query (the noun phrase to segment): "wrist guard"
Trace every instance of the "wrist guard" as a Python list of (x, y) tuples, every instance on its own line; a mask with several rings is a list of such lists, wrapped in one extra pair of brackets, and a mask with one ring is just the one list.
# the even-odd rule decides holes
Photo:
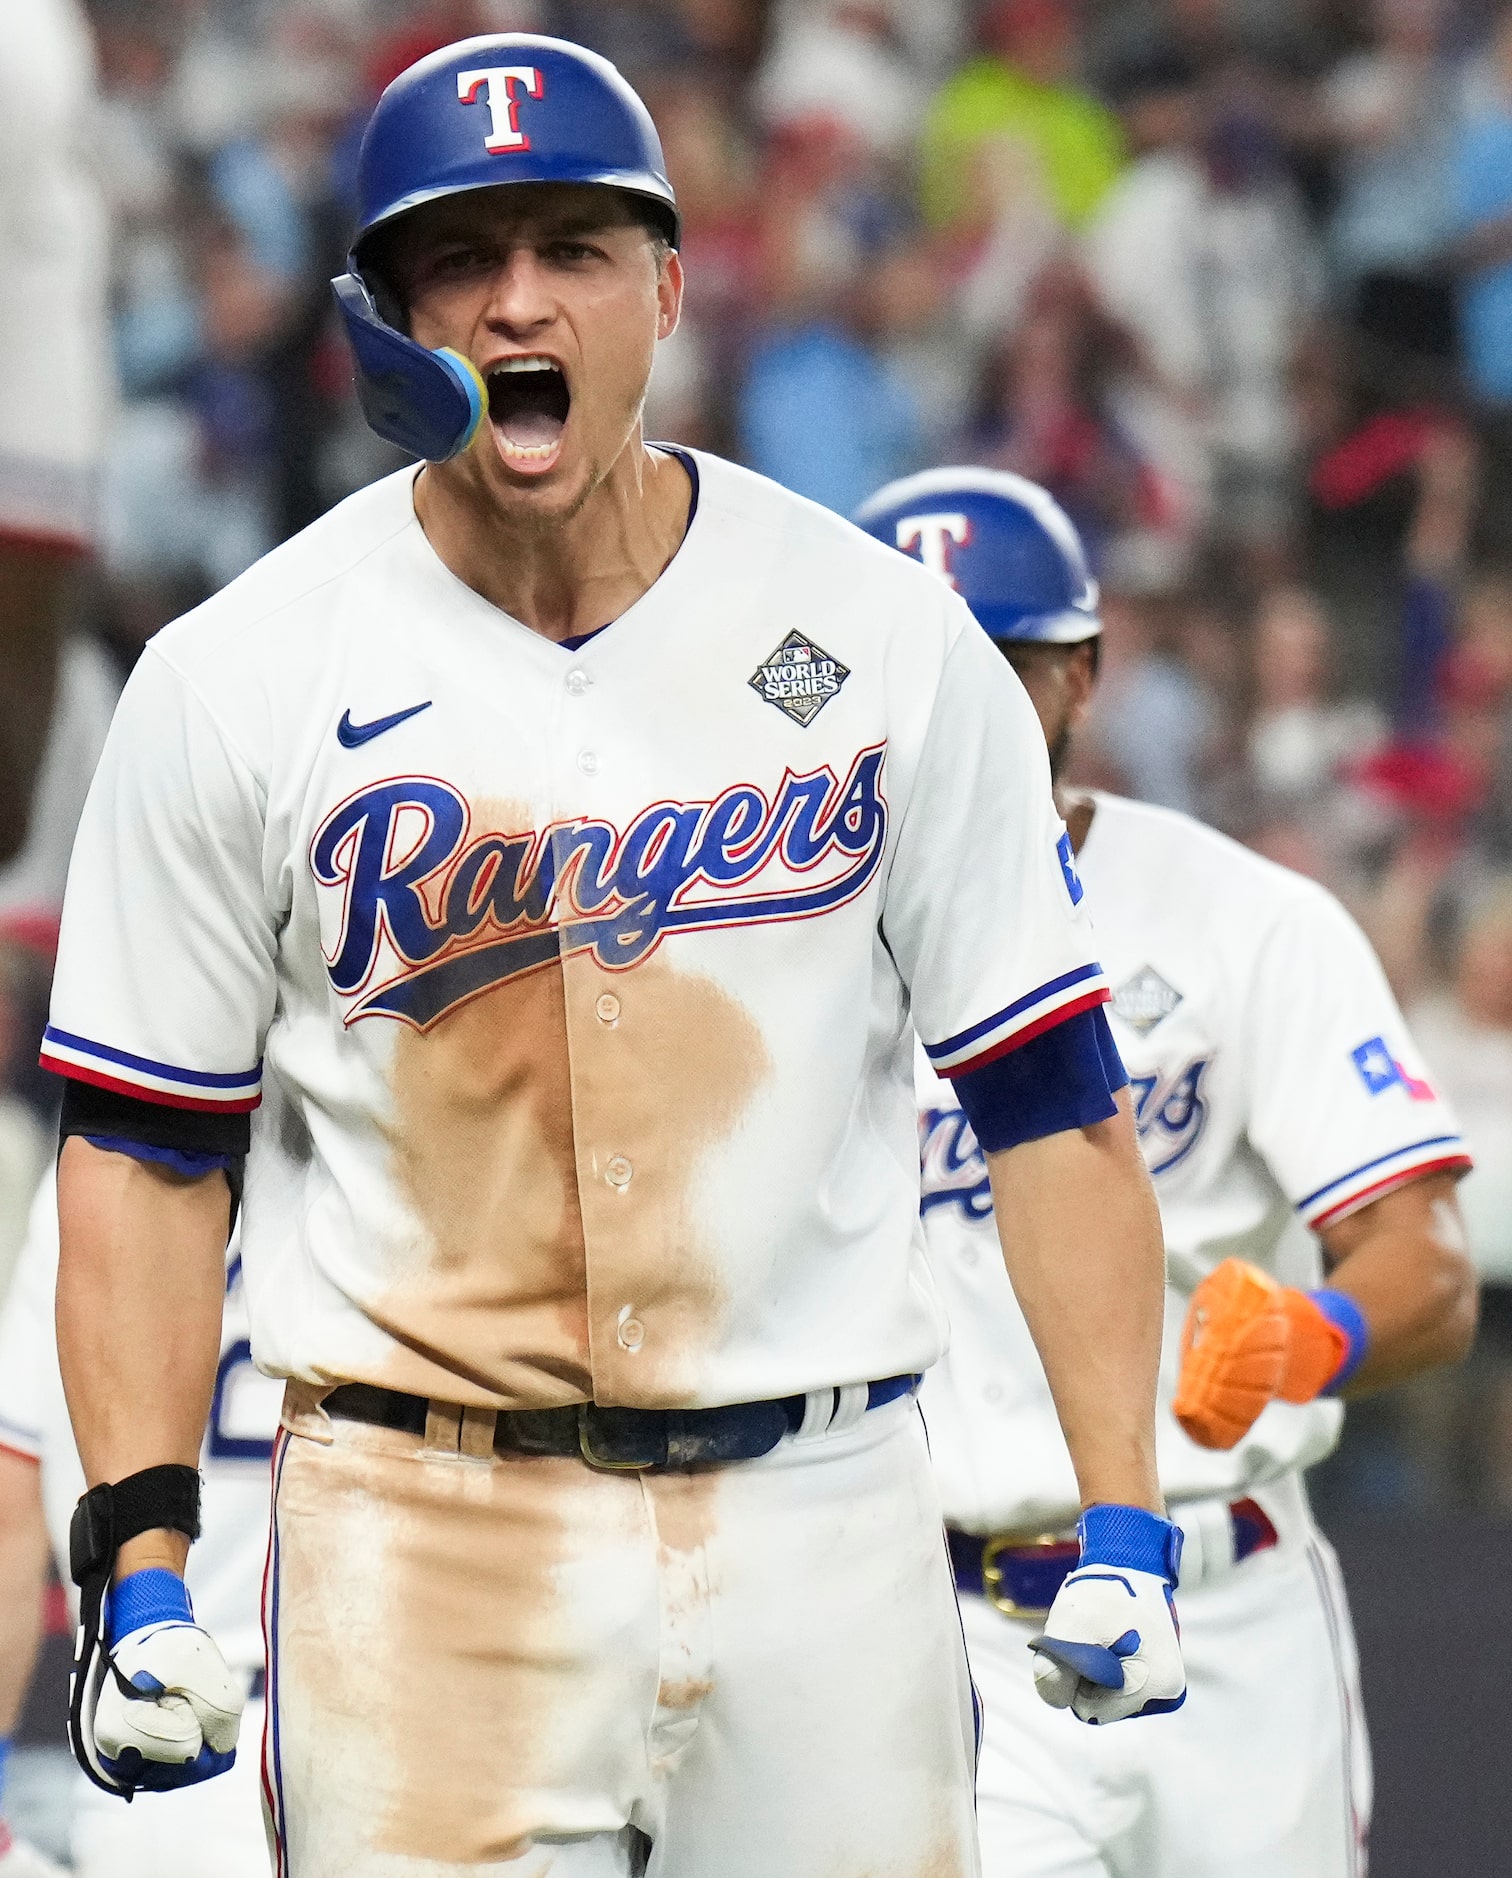
[(103, 1628), (105, 1600), (120, 1547), (146, 1532), (161, 1528), (179, 1531), (193, 1541), (200, 1532), (200, 1479), (195, 1468), (169, 1464), (144, 1469), (116, 1483), (98, 1485), (80, 1498), (70, 1525), (70, 1574), (80, 1593), (80, 1619), (71, 1677), (68, 1722), (70, 1745), (83, 1772), (96, 1786), (130, 1800), (136, 1789), (112, 1778), (101, 1765), (93, 1734), (93, 1716), (106, 1675), (118, 1675)]

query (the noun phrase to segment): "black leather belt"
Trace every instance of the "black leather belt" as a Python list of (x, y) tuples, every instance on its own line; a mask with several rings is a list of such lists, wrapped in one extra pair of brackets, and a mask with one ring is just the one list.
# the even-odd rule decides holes
[[(652, 1410), (582, 1403), (541, 1410), (502, 1410), (497, 1413), (493, 1442), (496, 1454), (579, 1457), (595, 1467), (609, 1470), (648, 1471), (725, 1464), (762, 1457), (803, 1423), (808, 1398), (801, 1394), (779, 1399), (698, 1409)], [(326, 1415), (424, 1436), (430, 1403), (427, 1398), (361, 1383), (340, 1385), (321, 1400)], [(921, 1378), (911, 1373), (868, 1383), (867, 1410), (914, 1392)]]
[[(1004, 1536), (986, 1537), (947, 1527), (947, 1541), (958, 1591), (982, 1597), (1009, 1616), (1044, 1617), (1066, 1577), (1078, 1565), (1078, 1542), (1057, 1535), (1026, 1541)], [(1255, 1500), (1247, 1497), (1229, 1505), (1236, 1564), (1280, 1542), (1274, 1525)]]

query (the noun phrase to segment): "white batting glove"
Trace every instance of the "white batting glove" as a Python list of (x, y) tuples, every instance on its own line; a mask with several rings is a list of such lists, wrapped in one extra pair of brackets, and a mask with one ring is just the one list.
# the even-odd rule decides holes
[(25, 1842), (12, 1839), (2, 1819), (0, 1819), (0, 1878), (67, 1878), (63, 1868)]
[(234, 1763), (244, 1691), (240, 1679), (232, 1675), (211, 1636), (195, 1624), (187, 1593), (175, 1573), (152, 1569), (127, 1576), (111, 1593), (112, 1672), (103, 1678), (91, 1723), (94, 1748), (107, 1775), (122, 1784), (155, 1792), (197, 1783), (226, 1771)]
[(1182, 1534), (1174, 1524), (1139, 1508), (1097, 1504), (1079, 1520), (1080, 1564), (1065, 1580), (1047, 1616), (1044, 1633), (1028, 1646), (1035, 1652), (1034, 1676), (1038, 1694), (1053, 1708), (1069, 1708), (1081, 1720), (1093, 1725), (1171, 1711), (1185, 1702), (1186, 1686), (1172, 1593), (1178, 1580)]

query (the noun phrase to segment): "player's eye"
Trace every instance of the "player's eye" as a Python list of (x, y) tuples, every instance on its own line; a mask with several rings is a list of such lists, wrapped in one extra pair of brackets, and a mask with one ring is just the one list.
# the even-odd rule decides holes
[(548, 243), (545, 252), (551, 260), (566, 264), (578, 264), (602, 257), (603, 250), (592, 244), (581, 240), (565, 238)]
[(437, 251), (427, 261), (424, 268), (425, 274), (432, 278), (454, 277), (486, 264), (487, 256), (476, 247), (461, 245)]

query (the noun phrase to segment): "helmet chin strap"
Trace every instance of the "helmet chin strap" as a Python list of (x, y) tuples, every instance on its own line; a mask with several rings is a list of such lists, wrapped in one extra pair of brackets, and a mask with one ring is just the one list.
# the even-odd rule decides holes
[(382, 319), (367, 285), (354, 270), (333, 279), (332, 286), (356, 360), (359, 399), (365, 418), (375, 432), (411, 455), (434, 462), (446, 461), (464, 452), (477, 436), (487, 412), (489, 395), (472, 361), (449, 347), (430, 351)]

